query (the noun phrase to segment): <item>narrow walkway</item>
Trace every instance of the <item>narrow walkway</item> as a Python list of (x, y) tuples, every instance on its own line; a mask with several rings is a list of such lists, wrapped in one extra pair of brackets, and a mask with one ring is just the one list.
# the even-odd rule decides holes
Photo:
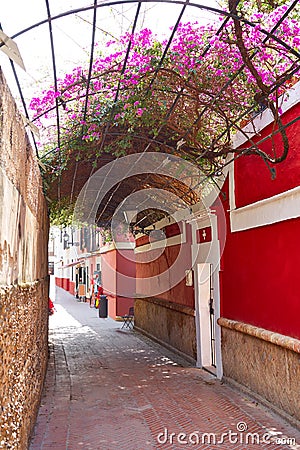
[(56, 312), (50, 319), (50, 358), (45, 389), (31, 445), (29, 450), (128, 450), (193, 448), (198, 449), (300, 449), (300, 445), (292, 444), (293, 438), (300, 444), (300, 433), (282, 420), (248, 398), (220, 382), (208, 373), (190, 366), (173, 354), (134, 331), (121, 331), (121, 324), (110, 319), (99, 319), (96, 310), (83, 303), (78, 303), (75, 298), (61, 289), (57, 289)]

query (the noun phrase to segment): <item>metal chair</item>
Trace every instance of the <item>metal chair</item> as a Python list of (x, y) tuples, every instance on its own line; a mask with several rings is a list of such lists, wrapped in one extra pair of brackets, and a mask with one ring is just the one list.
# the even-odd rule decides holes
[(130, 329), (132, 329), (134, 325), (134, 307), (130, 307), (127, 315), (121, 316), (123, 320), (123, 323), (121, 329), (125, 328)]

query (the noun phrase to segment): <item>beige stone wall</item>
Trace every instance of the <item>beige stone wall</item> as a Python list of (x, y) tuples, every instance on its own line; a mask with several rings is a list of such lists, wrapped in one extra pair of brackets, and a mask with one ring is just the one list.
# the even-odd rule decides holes
[(222, 356), (224, 377), (238, 383), (262, 399), (267, 401), (278, 412), (285, 415), (296, 423), (300, 421), (300, 391), (299, 387), (300, 373), (300, 341), (245, 324), (221, 318), (218, 323), (222, 326)]
[(136, 298), (134, 306), (134, 326), (138, 329), (156, 340), (162, 344), (180, 353), (192, 362), (196, 362), (196, 335), (194, 310), (186, 306), (177, 304), (156, 298)]
[(0, 421), (0, 448), (8, 448), (22, 450), (28, 449), (28, 441), (36, 416), (47, 363), (48, 293), (47, 245), (48, 221), (46, 204), (43, 196), (41, 179), (36, 157), (32, 150), (20, 116), (0, 70), (0, 400), (1, 404)]

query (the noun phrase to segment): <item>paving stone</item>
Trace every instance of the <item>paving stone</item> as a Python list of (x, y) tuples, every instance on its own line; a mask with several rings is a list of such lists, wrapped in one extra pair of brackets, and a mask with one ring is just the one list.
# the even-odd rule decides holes
[[(29, 450), (113, 450), (180, 449), (184, 448), (240, 450), (249, 449), (300, 449), (300, 432), (261, 405), (229, 386), (224, 384), (205, 371), (193, 367), (176, 355), (135, 331), (120, 330), (121, 324), (110, 319), (99, 319), (97, 311), (85, 303), (80, 303), (72, 296), (57, 287), (56, 312), (49, 320), (50, 359), (40, 410)], [(297, 443), (277, 444), (276, 439), (288, 439), (295, 438)], [(268, 438), (272, 432), (272, 441)]]

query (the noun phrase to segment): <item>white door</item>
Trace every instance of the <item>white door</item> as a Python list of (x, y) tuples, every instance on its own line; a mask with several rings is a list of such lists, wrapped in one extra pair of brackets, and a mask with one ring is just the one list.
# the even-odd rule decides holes
[(196, 315), (198, 323), (198, 332), (199, 338), (197, 344), (200, 348), (198, 350), (198, 366), (207, 368), (213, 372), (215, 372), (216, 362), (215, 353), (216, 355), (215, 342), (215, 321), (214, 306), (212, 282), (212, 265), (209, 263), (199, 263), (197, 266), (197, 284), (198, 300), (196, 306)]

